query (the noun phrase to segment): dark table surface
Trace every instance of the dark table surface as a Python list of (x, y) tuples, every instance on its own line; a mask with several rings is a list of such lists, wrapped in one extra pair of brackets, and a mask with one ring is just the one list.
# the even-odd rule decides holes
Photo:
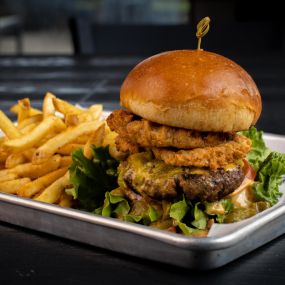
[[(108, 251), (25, 229), (0, 222), (0, 250), (1, 254), (0, 263), (0, 284), (68, 284), (132, 284), (270, 284), (285, 284), (285, 239), (284, 235), (253, 252), (219, 269), (203, 272), (188, 270), (113, 253)], [(51, 91), (61, 98), (84, 105), (96, 102), (103, 103), (106, 109), (119, 108), (119, 89), (123, 79), (133, 66), (143, 58), (139, 57), (91, 57), (79, 58), (59, 56), (51, 56), (39, 57), (32, 56), (28, 57), (0, 57), (0, 108), (13, 117), (8, 108), (19, 99), (25, 97), (30, 97), (34, 106), (39, 107), (46, 91)], [(266, 54), (242, 55), (226, 54), (241, 65), (252, 75), (260, 90), (263, 100), (263, 112), (257, 126), (267, 132), (276, 133), (285, 135), (285, 58), (283, 54)]]

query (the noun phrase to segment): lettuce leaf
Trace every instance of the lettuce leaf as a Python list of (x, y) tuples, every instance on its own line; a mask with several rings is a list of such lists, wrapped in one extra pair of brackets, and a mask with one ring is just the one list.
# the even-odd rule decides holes
[(253, 190), (258, 201), (266, 201), (273, 205), (277, 203), (279, 197), (283, 194), (279, 191), (279, 187), (282, 183), (282, 175), (285, 175), (285, 155), (277, 152), (273, 152), (268, 148), (266, 146), (262, 136), (262, 132), (257, 130), (253, 127), (247, 131), (240, 132), (252, 140), (252, 149), (248, 154), (247, 158), (250, 163), (256, 171), (257, 173), (256, 181), (253, 186)]
[(202, 230), (206, 229), (208, 220), (208, 216), (205, 214), (203, 210), (199, 208), (200, 202), (196, 203), (193, 208), (191, 203), (186, 201), (184, 196), (183, 199), (171, 205), (169, 216), (174, 219), (175, 222), (182, 232), (186, 235), (191, 235), (195, 233), (197, 233), (198, 230)]
[(129, 213), (130, 209), (129, 203), (128, 202), (124, 197), (120, 196), (113, 195), (112, 192), (106, 192), (104, 202), (102, 207), (97, 208), (93, 213), (98, 214), (107, 217), (113, 217), (122, 219)]
[(159, 217), (157, 212), (153, 206), (149, 205), (146, 210), (140, 213), (141, 214), (131, 212), (124, 217), (124, 220), (127, 221), (136, 223), (140, 223), (145, 225), (149, 225), (152, 223), (157, 221)]
[(260, 168), (257, 173), (257, 182), (254, 183), (253, 188), (255, 194), (258, 199), (262, 201), (266, 201), (273, 205), (278, 202), (278, 198), (283, 194), (279, 192), (279, 187), (282, 183), (282, 175), (285, 175), (285, 155), (277, 152), (271, 152), (267, 158), (262, 164)]
[(198, 207), (200, 203), (196, 203), (194, 208), (193, 211), (194, 221), (191, 222), (191, 226), (192, 224), (195, 228), (202, 229), (200, 230), (206, 229), (207, 224), (208, 220), (208, 219), (205, 213)]
[(108, 146), (104, 147), (98, 147), (92, 146), (94, 157), (91, 161), (84, 156), (82, 149), (78, 149), (72, 153), (72, 158), (73, 162), (69, 170), (71, 183), (73, 184), (74, 189), (69, 193), (76, 197), (78, 202), (78, 208), (91, 212), (103, 204), (105, 193), (118, 187), (117, 182), (117, 169), (119, 162), (110, 156)]
[(183, 200), (177, 202), (171, 205), (169, 216), (179, 222), (183, 219), (187, 212), (188, 212), (189, 208), (186, 201), (184, 197), (183, 196)]
[(252, 142), (252, 146), (251, 150), (247, 156), (247, 159), (253, 168), (257, 171), (262, 163), (267, 157), (270, 153), (270, 149), (267, 148), (263, 139), (263, 135), (262, 131), (257, 131), (256, 127), (251, 127), (249, 130), (241, 132), (241, 134), (249, 138)]

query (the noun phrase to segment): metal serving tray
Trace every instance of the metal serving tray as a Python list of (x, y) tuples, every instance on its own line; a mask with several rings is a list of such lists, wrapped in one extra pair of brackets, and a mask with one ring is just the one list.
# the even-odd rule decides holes
[[(107, 218), (72, 209), (68, 209), (7, 194), (0, 194), (0, 220), (13, 224), (88, 244), (126, 254), (189, 268), (207, 269), (220, 267), (285, 233), (285, 195), (283, 195), (277, 205), (253, 217), (238, 223), (220, 225), (214, 224), (207, 238), (194, 238), (181, 235), (126, 222), (111, 218)], [(285, 153), (285, 137), (267, 134), (265, 139), (269, 148)], [(285, 193), (285, 183), (280, 189)]]

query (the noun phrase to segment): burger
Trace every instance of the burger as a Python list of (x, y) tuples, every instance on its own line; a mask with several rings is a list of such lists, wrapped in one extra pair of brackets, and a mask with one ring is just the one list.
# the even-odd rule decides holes
[[(115, 141), (117, 150), (125, 155), (119, 166), (119, 191), (131, 204), (130, 216), (142, 216), (149, 205), (160, 215), (159, 226), (172, 230), (183, 230), (183, 225), (195, 230), (207, 230), (214, 219), (206, 219), (201, 226), (194, 227), (198, 216), (226, 214), (227, 207), (224, 203), (217, 204), (216, 201), (223, 201), (244, 182), (249, 168), (246, 158), (251, 149), (251, 140), (238, 132), (247, 130), (257, 122), (261, 112), (261, 98), (256, 85), (250, 75), (240, 66), (227, 58), (217, 54), (201, 50), (177, 50), (158, 54), (139, 63), (128, 75), (122, 85), (120, 92), (120, 102), (123, 109), (113, 111), (107, 119), (107, 123), (111, 130), (118, 134)], [(175, 205), (184, 205), (184, 217), (177, 217)], [(164, 216), (165, 221), (160, 217)]]

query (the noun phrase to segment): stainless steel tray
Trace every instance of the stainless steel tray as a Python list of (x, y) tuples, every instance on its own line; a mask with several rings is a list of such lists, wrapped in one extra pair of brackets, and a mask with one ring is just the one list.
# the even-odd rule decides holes
[[(96, 246), (118, 252), (153, 260), (189, 268), (207, 269), (219, 267), (247, 253), (285, 233), (285, 199), (283, 195), (277, 205), (249, 219), (237, 223), (222, 225), (215, 224), (211, 229), (208, 238), (193, 238), (154, 229), (148, 227), (99, 216), (72, 209), (67, 209), (54, 205), (47, 204), (7, 194), (0, 193), (0, 220), (13, 224)], [(285, 153), (285, 137), (267, 134), (265, 137), (268, 147)], [(285, 184), (280, 188), (285, 193)]]

